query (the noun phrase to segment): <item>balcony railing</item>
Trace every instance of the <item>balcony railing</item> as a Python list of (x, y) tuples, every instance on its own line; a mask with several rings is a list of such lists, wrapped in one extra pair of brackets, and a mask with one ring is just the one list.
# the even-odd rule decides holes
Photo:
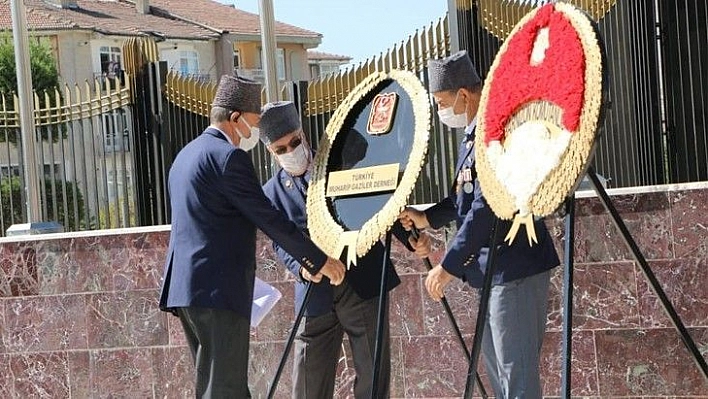
[(181, 69), (172, 68), (170, 71), (178, 76), (201, 82), (208, 82), (212, 80), (212, 77), (210, 73), (202, 71), (186, 72), (179, 70)]
[(265, 78), (265, 71), (260, 68), (236, 68), (234, 71), (237, 75), (258, 81), (264, 82)]
[(121, 71), (108, 73), (106, 72), (94, 72), (93, 76), (95, 80), (100, 86), (102, 90), (106, 90), (109, 81), (111, 88), (116, 87), (118, 81), (122, 87), (125, 83), (125, 75), (123, 71)]

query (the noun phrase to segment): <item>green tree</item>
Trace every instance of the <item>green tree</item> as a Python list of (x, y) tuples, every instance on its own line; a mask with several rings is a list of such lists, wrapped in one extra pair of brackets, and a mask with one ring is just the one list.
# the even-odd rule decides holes
[[(59, 75), (55, 58), (51, 48), (46, 41), (32, 39), (30, 42), (30, 65), (32, 76), (32, 81), (34, 90), (39, 93), (45, 91), (53, 91), (59, 87)], [(17, 75), (15, 61), (14, 47), (11, 34), (7, 33), (0, 34), (0, 93), (8, 94), (17, 92)]]
[[(65, 231), (76, 231), (86, 226), (85, 206), (83, 196), (74, 182), (57, 180), (53, 182), (55, 190), (52, 194), (52, 180), (44, 179), (45, 190), (43, 202), (39, 206), (45, 206), (49, 214), (48, 218), (61, 224)], [(12, 224), (27, 222), (23, 218), (23, 212), (26, 205), (22, 201), (22, 190), (21, 179), (16, 176), (9, 178), (3, 178), (0, 184), (0, 209), (5, 230)], [(55, 203), (57, 207), (57, 215), (53, 215)], [(63, 199), (66, 194), (66, 201)]]
[[(41, 39), (37, 40), (33, 37), (30, 41), (30, 65), (32, 76), (33, 89), (39, 94), (39, 104), (40, 108), (47, 106), (43, 92), (48, 92), (51, 99), (55, 99), (55, 90), (59, 88), (59, 75), (55, 58), (51, 48), (47, 41)], [(12, 94), (17, 92), (17, 77), (15, 61), (14, 47), (11, 34), (7, 33), (0, 33), (0, 94), (4, 94), (7, 101), (12, 105)], [(56, 142), (61, 138), (65, 138), (67, 127), (63, 124), (53, 124), (37, 128), (37, 136), (46, 141), (51, 137), (52, 141)], [(18, 129), (9, 129), (7, 136), (7, 141), (17, 144)], [(5, 133), (0, 136), (0, 141), (5, 141)], [(62, 102), (62, 97), (60, 92), (58, 101)]]

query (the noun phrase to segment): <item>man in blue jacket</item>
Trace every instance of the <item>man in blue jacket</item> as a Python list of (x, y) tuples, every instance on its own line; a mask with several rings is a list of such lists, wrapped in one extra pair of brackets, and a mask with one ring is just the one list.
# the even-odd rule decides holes
[(240, 77), (222, 76), (211, 109), (211, 125), (179, 152), (169, 172), (169, 190), (171, 205), (171, 231), (159, 308), (179, 315), (195, 363), (196, 373), (195, 395), (201, 398), (250, 398), (247, 380), (249, 340), (249, 329), (255, 273), (256, 228), (260, 229), (300, 262), (309, 273), (328, 277), (332, 285), (339, 285), (344, 277), (344, 265), (338, 260), (329, 258), (276, 209), (264, 195), (247, 152), (257, 144), (260, 107), (260, 84)]
[[(429, 89), (435, 100), (441, 122), (452, 128), (465, 128), (465, 137), (460, 146), (457, 166), (455, 192), (446, 199), (422, 212), (408, 207), (400, 216), (401, 223), (408, 228), (414, 225), (419, 228), (440, 228), (452, 220), (456, 221), (457, 231), (441, 263), (428, 273), (425, 284), (431, 298), (441, 300), (446, 285), (456, 276), (476, 288), (482, 287), (490, 245), (496, 245), (497, 253), (493, 283), (482, 343), (484, 361), (496, 398), (542, 398), (539, 364), (547, 314), (547, 296), (551, 270), (560, 263), (551, 238), (543, 221), (535, 221), (538, 243), (531, 246), (524, 240), (515, 240), (511, 246), (504, 242), (489, 243), (495, 217), (483, 196), (476, 176), (474, 158), (474, 136), (477, 112), (483, 84), (466, 52), (461, 51), (443, 59), (429, 61)], [(508, 231), (510, 223), (504, 222), (499, 225), (500, 231)]]
[[(350, 268), (343, 283), (336, 287), (321, 283), (322, 273), (313, 273), (285, 251), (277, 242), (273, 245), (279, 257), (297, 279), (295, 290), (297, 310), (302, 304), (308, 280), (315, 283), (306, 307), (304, 322), (300, 324), (294, 347), (293, 398), (321, 399), (333, 397), (336, 371), (344, 332), (348, 334), (356, 375), (353, 392), (356, 398), (371, 398), (378, 304), (382, 261), (384, 256), (384, 246), (379, 241), (364, 257), (357, 259), (357, 265)], [(286, 214), (302, 231), (307, 232), (306, 198), (312, 163), (312, 153), (301, 127), (299, 113), (292, 102), (267, 103), (261, 115), (261, 138), (282, 168), (264, 186), (264, 190), (275, 206)], [(388, 311), (385, 313), (383, 351), (379, 382), (376, 392), (384, 397), (388, 396), (390, 382), (390, 361)], [(401, 282), (389, 258), (387, 267), (389, 291)], [(392, 231), (405, 244), (408, 236), (397, 222)], [(427, 242), (407, 243), (408, 250), (413, 250), (412, 244), (421, 248), (417, 255), (426, 256)]]

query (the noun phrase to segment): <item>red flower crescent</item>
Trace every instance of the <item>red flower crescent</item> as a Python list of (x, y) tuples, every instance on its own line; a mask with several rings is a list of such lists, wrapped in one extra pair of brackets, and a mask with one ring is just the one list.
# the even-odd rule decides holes
[[(520, 107), (529, 102), (537, 100), (549, 101), (563, 109), (562, 123), (564, 128), (570, 132), (575, 133), (579, 126), (583, 103), (585, 62), (584, 49), (575, 29), (562, 12), (555, 11), (552, 3), (540, 8), (534, 17), (509, 39), (508, 47), (493, 75), (486, 109), (485, 122), (486, 128), (485, 144), (497, 140), (501, 141), (505, 138), (504, 128), (508, 121)], [(549, 28), (549, 47), (546, 51), (544, 61), (536, 66), (531, 65), (530, 60), (537, 34), (544, 26)]]

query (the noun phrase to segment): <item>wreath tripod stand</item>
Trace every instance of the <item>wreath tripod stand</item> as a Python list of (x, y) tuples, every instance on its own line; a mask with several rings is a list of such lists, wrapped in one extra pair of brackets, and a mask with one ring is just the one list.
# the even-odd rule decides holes
[[(625, 243), (631, 251), (633, 259), (640, 267), (652, 290), (656, 294), (673, 325), (678, 332), (682, 341), (689, 351), (704, 377), (708, 382), (708, 365), (664, 291), (613, 204), (601, 183), (594, 169), (591, 165), (586, 172), (600, 201), (605, 209), (610, 215), (615, 226), (619, 231)], [(566, 201), (564, 257), (563, 328), (563, 363), (561, 397), (570, 399), (571, 393), (571, 365), (573, 270), (574, 230), (575, 217), (574, 206), (574, 199), (571, 195)], [(465, 388), (464, 398), (471, 398), (474, 393), (475, 381), (472, 375), (476, 373), (479, 355), (481, 348), (483, 326), (485, 322), (491, 288), (491, 279), (495, 266), (496, 249), (493, 245), (490, 250), (489, 261), (481, 296), (476, 328)], [(498, 218), (494, 225), (492, 233), (492, 239), (496, 238), (498, 223)]]
[[(377, 334), (375, 344), (373, 376), (373, 380), (371, 397), (376, 398), (380, 396), (377, 391), (383, 350), (383, 337), (385, 317), (385, 312), (387, 307), (388, 295), (387, 289), (388, 283), (387, 263), (390, 256), (391, 244), (391, 234), (390, 230), (386, 233), (384, 257), (382, 263), (382, 269), (377, 318)], [(272, 382), (269, 387), (267, 397), (269, 399), (274, 398), (278, 383), (287, 362), (288, 356), (293, 344), (311, 294), (314, 283), (308, 281), (303, 301), (299, 309), (286, 343), (284, 351)], [(471, 358), (460, 329), (445, 296), (441, 302), (466, 358), (469, 362)], [(474, 375), (483, 398), (487, 399), (487, 394), (483, 386), (480, 376), (475, 371)], [(427, 270), (432, 270), (432, 265), (429, 258), (423, 259)], [(418, 231), (414, 228), (411, 233), (414, 239), (418, 239)]]

